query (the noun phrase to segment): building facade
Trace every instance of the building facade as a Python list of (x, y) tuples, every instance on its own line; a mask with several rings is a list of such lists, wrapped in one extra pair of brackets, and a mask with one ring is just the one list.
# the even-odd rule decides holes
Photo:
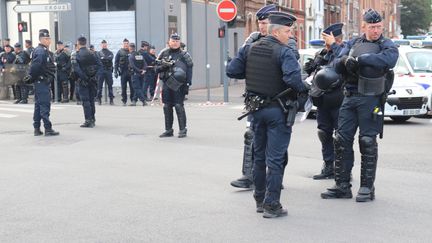
[(324, 0), (307, 0), (305, 1), (306, 9), (306, 23), (305, 25), (306, 29), (305, 38), (307, 44), (311, 40), (316, 39), (320, 39), (321, 37), (321, 33), (324, 28)]

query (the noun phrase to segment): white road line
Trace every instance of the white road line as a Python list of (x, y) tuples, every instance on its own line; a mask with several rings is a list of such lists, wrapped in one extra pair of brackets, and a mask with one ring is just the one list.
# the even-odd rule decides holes
[(0, 107), (0, 111), (9, 111), (18, 112), (29, 113), (33, 113), (33, 109), (22, 109), (12, 108), (8, 108)]
[(0, 113), (0, 118), (12, 118), (17, 117), (17, 115), (7, 114)]

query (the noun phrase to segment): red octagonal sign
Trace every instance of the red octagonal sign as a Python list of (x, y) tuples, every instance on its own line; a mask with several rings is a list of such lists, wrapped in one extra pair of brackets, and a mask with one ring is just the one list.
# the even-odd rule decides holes
[(224, 0), (218, 3), (217, 8), (216, 7), (218, 17), (223, 21), (228, 22), (232, 20), (236, 17), (237, 13), (237, 7), (234, 2), (233, 2), (229, 0)]

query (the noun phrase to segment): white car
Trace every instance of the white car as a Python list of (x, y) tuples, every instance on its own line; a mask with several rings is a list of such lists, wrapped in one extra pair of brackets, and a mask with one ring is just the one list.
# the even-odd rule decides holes
[(395, 82), (401, 83), (405, 82), (414, 83), (422, 87), (427, 94), (427, 107), (429, 114), (431, 114), (432, 106), (432, 50), (423, 48), (414, 48), (407, 46), (400, 46), (399, 49), (399, 58), (397, 63), (394, 69), (395, 73)]

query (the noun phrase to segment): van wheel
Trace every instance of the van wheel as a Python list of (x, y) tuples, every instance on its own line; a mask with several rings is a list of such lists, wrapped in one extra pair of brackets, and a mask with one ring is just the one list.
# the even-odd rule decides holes
[(410, 119), (412, 117), (410, 116), (390, 116), (391, 119), (396, 122), (404, 122)]

